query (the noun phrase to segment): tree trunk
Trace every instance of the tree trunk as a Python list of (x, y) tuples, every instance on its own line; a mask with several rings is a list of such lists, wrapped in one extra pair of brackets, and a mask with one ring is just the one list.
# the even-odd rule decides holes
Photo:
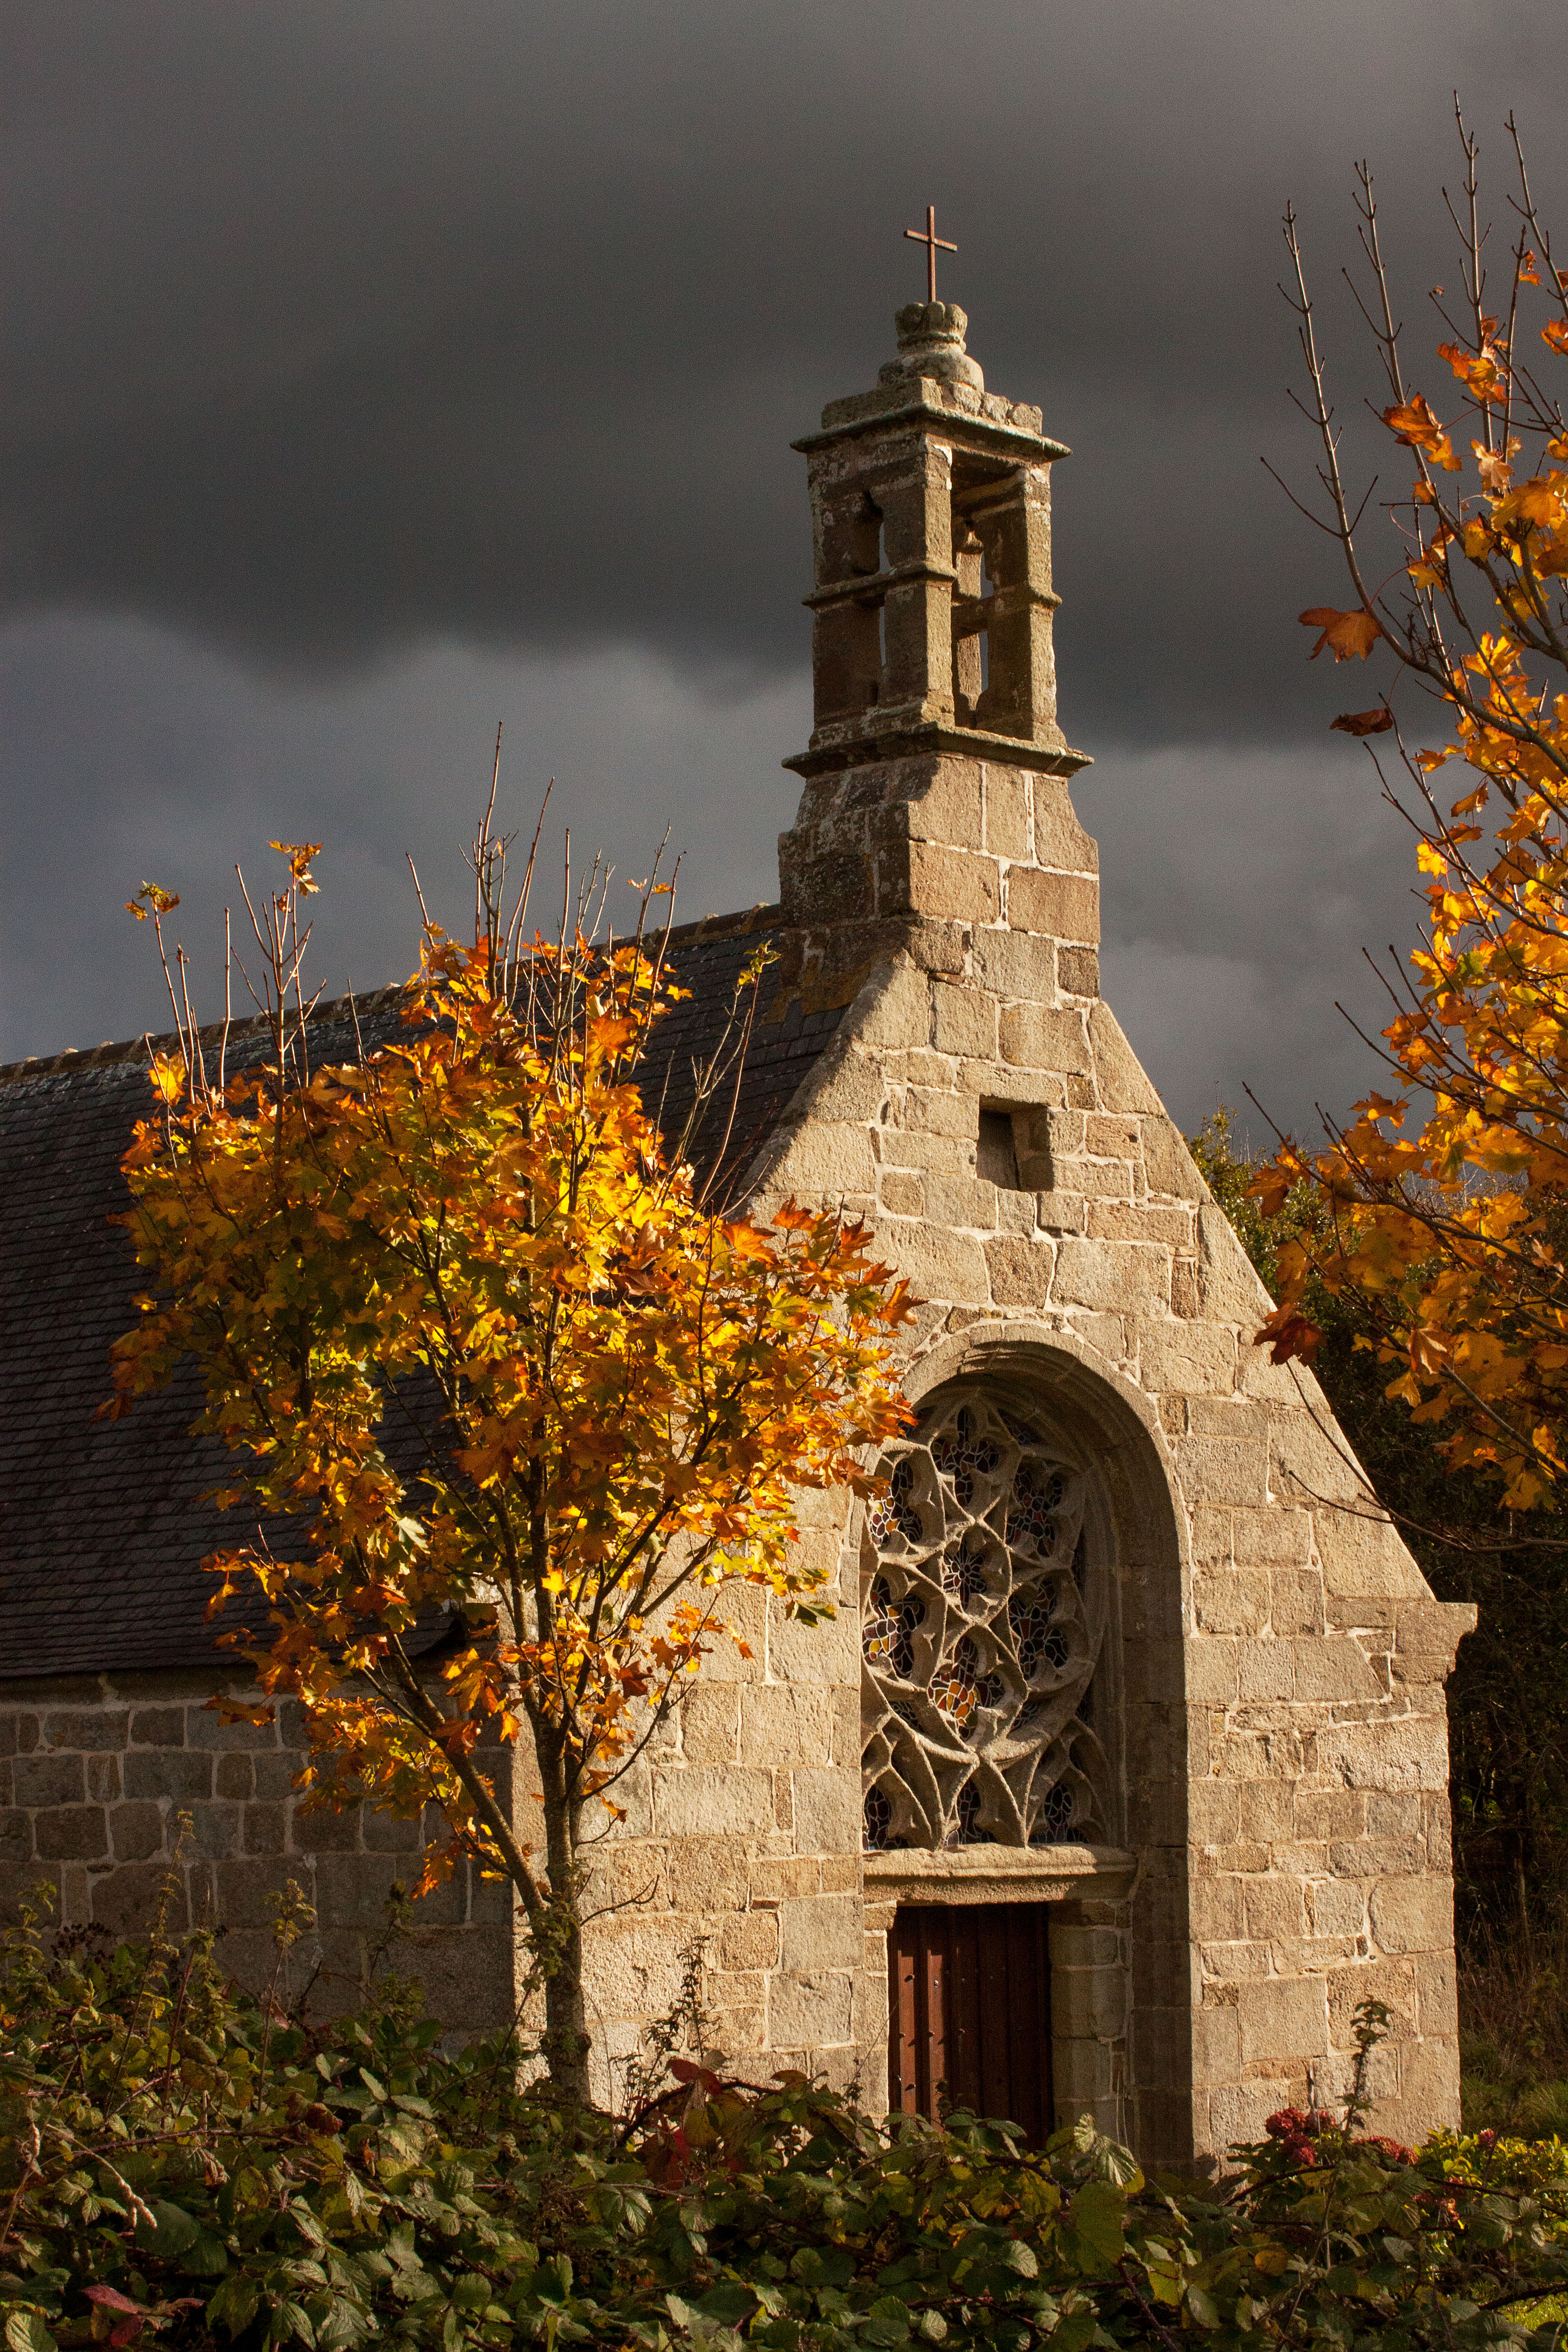
[(557, 1745), (553, 1753), (540, 1755), (550, 1895), (543, 1937), (535, 1938), (544, 1976), (546, 2025), (542, 2045), (552, 2084), (569, 2100), (585, 2105), (589, 2098), (588, 2055), (591, 2041), (586, 2029), (582, 1927), (576, 1853), (579, 1810), (567, 1794), (564, 1759)]

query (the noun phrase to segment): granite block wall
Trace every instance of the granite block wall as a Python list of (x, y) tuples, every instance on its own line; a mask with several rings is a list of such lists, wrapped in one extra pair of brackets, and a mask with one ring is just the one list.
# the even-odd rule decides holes
[(468, 1866), (416, 1907), (411, 1933), (387, 1942), (385, 1906), (395, 1885), (411, 1888), (420, 1871), (421, 1826), (360, 1807), (342, 1813), (301, 1813), (292, 1787), (304, 1759), (296, 1706), (284, 1701), (274, 1726), (226, 1725), (205, 1704), (218, 1678), (210, 1669), (9, 1683), (0, 1694), (0, 1902), (9, 1916), (32, 1887), (48, 1888), (55, 1921), (133, 1937), (146, 1933), (162, 1902), (172, 1928), (208, 1923), (220, 1929), (219, 1958), (253, 1988), (267, 1980), (274, 1960), (269, 1900), (293, 1881), (318, 1915), (316, 1930), (299, 1949), (295, 1974), (316, 1975), (316, 2001), (339, 2008), (357, 1999), (374, 1958), (423, 1978), (432, 2012), (460, 2035), (508, 2023), (516, 2004), (516, 1963), (510, 1887), (483, 1880)]

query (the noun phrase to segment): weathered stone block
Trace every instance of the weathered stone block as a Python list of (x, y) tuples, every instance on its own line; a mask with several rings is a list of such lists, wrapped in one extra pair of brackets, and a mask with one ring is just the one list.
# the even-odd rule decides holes
[(687, 1689), (680, 1709), (681, 1744), (688, 1764), (709, 1765), (731, 1764), (739, 1761), (742, 1685), (702, 1676)]
[(147, 1801), (121, 1803), (110, 1811), (109, 1821), (111, 1845), (115, 1860), (121, 1863), (144, 1861), (163, 1852), (164, 1830), (162, 1810), (157, 1804)]
[(217, 1798), (233, 1801), (246, 1801), (253, 1795), (255, 1784), (255, 1759), (244, 1751), (221, 1754), (216, 1759), (215, 1777), (215, 1790)]
[(1057, 1260), (1056, 1245), (1048, 1239), (1009, 1234), (996, 1236), (984, 1244), (991, 1297), (997, 1305), (1042, 1308), (1049, 1301)]
[(1002, 904), (1001, 877), (995, 858), (927, 842), (910, 841), (907, 848), (907, 858), (879, 862), (879, 912), (910, 910), (992, 925), (999, 919)]
[(1168, 1322), (1152, 1318), (1141, 1320), (1138, 1328), (1140, 1372), (1142, 1384), (1153, 1392), (1167, 1391), (1182, 1395), (1228, 1394), (1234, 1386), (1237, 1348), (1232, 1329), (1173, 1318)]
[(1142, 1123), (1142, 1150), (1150, 1192), (1201, 1202), (1208, 1201), (1208, 1191), (1185, 1142), (1173, 1123), (1163, 1115), (1146, 1117)]
[(727, 1972), (768, 1970), (778, 1964), (780, 1935), (778, 1912), (752, 1910), (723, 1920), (719, 1936), (720, 1964)]
[(999, 1037), (1002, 1060), (1012, 1066), (1056, 1072), (1089, 1072), (1091, 1062), (1084, 1016), (1074, 1010), (1054, 1010), (1038, 1004), (1022, 1003), (1006, 1006), (1000, 1017)]
[(852, 2029), (853, 1979), (848, 1972), (801, 1977), (780, 1971), (768, 1979), (768, 2031), (770, 2046), (776, 2051), (821, 2049), (848, 2042)]
[(1324, 1605), (1321, 1573), (1313, 1569), (1274, 1568), (1269, 1570), (1270, 1616), (1274, 1631), (1280, 1635), (1291, 1634), (1321, 1640), (1325, 1637)]
[(273, 1749), (279, 1745), (278, 1723), (226, 1722), (216, 1710), (201, 1705), (186, 1710), (186, 1744), (192, 1748), (216, 1749)]
[(1451, 1949), (1453, 1932), (1453, 1884), (1447, 1877), (1433, 1874), (1410, 1878), (1379, 1878), (1373, 1883), (1368, 1905), (1373, 1934), (1379, 1947), (1389, 1954)]
[(1188, 1797), (1189, 1835), (1194, 1846), (1206, 1846), (1233, 1842), (1238, 1833), (1242, 1792), (1236, 1783), (1204, 1779), (1192, 1784)]
[(1189, 1702), (1195, 1705), (1225, 1706), (1236, 1700), (1238, 1691), (1238, 1642), (1226, 1637), (1205, 1637), (1190, 1640), (1186, 1645), (1186, 1687)]
[(1259, 1506), (1267, 1500), (1268, 1449), (1262, 1442), (1253, 1439), (1228, 1439), (1207, 1437), (1184, 1439), (1177, 1447), (1178, 1475), (1184, 1492), (1209, 1501)]
[(362, 1843), (360, 1809), (307, 1811), (301, 1803), (293, 1808), (291, 1843), (296, 1851), (309, 1854), (348, 1854), (359, 1853)]
[(986, 763), (983, 774), (985, 845), (994, 855), (1011, 860), (1026, 859), (1031, 854), (1031, 805), (1030, 779), (1025, 772)]
[(1103, 1107), (1109, 1110), (1163, 1114), (1159, 1099), (1109, 1007), (1100, 1000), (1089, 1010), (1089, 1024), (1094, 1059), (1094, 1069)]
[(42, 1736), (45, 1748), (95, 1751), (118, 1750), (126, 1745), (130, 1720), (128, 1708), (99, 1708), (51, 1710), (43, 1717)]
[[(245, 1806), (241, 1842), (244, 1853), (254, 1855), (275, 1854), (289, 1849), (289, 1808), (282, 1802), (252, 1802)], [(417, 1835), (418, 1823), (410, 1824)]]
[(1239, 2018), (1237, 2009), (1232, 2004), (1199, 2006), (1191, 2015), (1193, 2079), (1196, 2086), (1221, 2085), (1236, 2082), (1241, 2068)]
[(1130, 1244), (1113, 1245), (1065, 1234), (1059, 1242), (1055, 1292), (1056, 1301), (1110, 1312), (1157, 1309), (1168, 1301), (1170, 1258), (1165, 1250)]
[(835, 1688), (805, 1685), (772, 1683), (744, 1686), (741, 1694), (740, 1739), (742, 1755), (749, 1761), (786, 1767), (798, 1765), (826, 1766), (835, 1762), (835, 1740), (841, 1712), (839, 1694)]
[(773, 1773), (762, 1768), (688, 1766), (680, 1768), (656, 1768), (653, 1774), (655, 1820), (658, 1834), (676, 1837), (719, 1836), (767, 1833), (773, 1828)]
[(868, 1130), (865, 1126), (811, 1121), (790, 1146), (783, 1162), (782, 1181), (803, 1193), (857, 1193), (875, 1191), (878, 1173)]
[(1272, 1942), (1302, 1937), (1306, 1928), (1304, 1892), (1300, 1880), (1293, 1875), (1248, 1875), (1241, 1880), (1245, 1933), (1255, 1941)]
[(918, 1295), (928, 1299), (983, 1303), (990, 1297), (985, 1259), (979, 1241), (913, 1223), (901, 1226), (889, 1225), (879, 1237), (879, 1243)]
[(801, 1853), (850, 1853), (859, 1852), (862, 1829), (861, 1802), (858, 1766), (826, 1769), (795, 1769), (790, 1775), (795, 1798), (795, 1837)]
[(216, 1860), (237, 1853), (241, 1851), (242, 1807), (237, 1804), (207, 1801), (195, 1804), (192, 1810), (191, 1852), (201, 1860)]
[(1177, 1249), (1190, 1248), (1193, 1211), (1188, 1207), (1151, 1204), (1138, 1198), (1131, 1200), (1095, 1198), (1089, 1202), (1088, 1231), (1090, 1238), (1113, 1243), (1157, 1243)]
[(1249, 2064), (1268, 2060), (1288, 2063), (1325, 2053), (1329, 2046), (1327, 2000), (1322, 1978), (1264, 1978), (1244, 1980), (1237, 1988), (1237, 2006), (1243, 2062)]
[(1319, 1770), (1338, 1776), (1346, 1786), (1368, 1790), (1443, 1787), (1447, 1773), (1446, 1724), (1441, 1718), (1408, 1717), (1391, 1722), (1324, 1726), (1317, 1737)]
[(1072, 806), (1068, 784), (1063, 779), (1037, 775), (1033, 781), (1034, 832), (1034, 856), (1040, 865), (1066, 871), (1097, 875), (1099, 871), (1098, 844), (1083, 826)]
[(925, 1213), (924, 1178), (914, 1172), (889, 1170), (879, 1174), (878, 1193), (879, 1206), (888, 1215), (899, 1217), (919, 1217)]
[(1417, 1566), (1391, 1525), (1322, 1507), (1313, 1515), (1326, 1591), (1338, 1595), (1421, 1600), (1428, 1596)]
[(1377, 1701), (1384, 1696), (1383, 1687), (1363, 1654), (1353, 1642), (1321, 1634), (1300, 1639), (1292, 1643), (1296, 1663), (1296, 1696), (1303, 1701), (1331, 1702)]
[(1264, 1570), (1201, 1573), (1194, 1578), (1193, 1597), (1195, 1626), (1203, 1634), (1258, 1634), (1269, 1622), (1270, 1611), (1269, 1580)]
[(1055, 941), (1037, 935), (995, 928), (977, 928), (973, 934), (973, 970), (975, 980), (998, 998), (1051, 1003), (1056, 1002), (1058, 954)]
[(1293, 1645), (1287, 1641), (1245, 1640), (1239, 1644), (1238, 1695), (1243, 1703), (1253, 1704), (1291, 1699), (1296, 1694), (1296, 1660)]
[(1006, 908), (1008, 921), (1015, 929), (1045, 934), (1062, 941), (1097, 945), (1100, 937), (1099, 882), (1094, 878), (1078, 875), (1017, 866), (1008, 871)]
[(33, 1818), (33, 1843), (42, 1863), (95, 1863), (108, 1853), (108, 1819), (101, 1804), (68, 1804), (53, 1813), (37, 1813)]
[(84, 1801), (86, 1795), (85, 1760), (79, 1754), (46, 1754), (16, 1758), (13, 1766), (13, 1788), (16, 1803), (27, 1807), (66, 1807)]
[(1191, 1895), (1191, 1935), (1205, 1944), (1232, 1942), (1246, 1934), (1242, 1881), (1238, 1875), (1228, 1874), (1222, 1875), (1194, 1879)]
[(977, 1056), (989, 1061), (997, 1057), (997, 1003), (993, 996), (968, 987), (936, 981), (932, 982), (931, 1005), (932, 1010), (931, 1044), (940, 1053)]
[(1352, 1880), (1338, 1878), (1312, 1881), (1307, 1885), (1306, 1894), (1312, 1934), (1317, 1937), (1359, 1937), (1367, 1931), (1366, 1905), (1361, 1885)]
[(184, 1744), (184, 1707), (176, 1706), (138, 1707), (132, 1711), (128, 1736), (132, 1744), (164, 1748), (182, 1748)]
[(1328, 1991), (1332, 2048), (1348, 2051), (1353, 2043), (1355, 2009), (1365, 2000), (1377, 2000), (1390, 2009), (1395, 2036), (1407, 2036), (1414, 2029), (1415, 2019), (1415, 1969), (1410, 1960), (1366, 1960), (1331, 1969), (1325, 1977)]
[(985, 1233), (994, 1230), (997, 1222), (997, 1185), (971, 1174), (947, 1175), (933, 1171), (925, 1180), (927, 1217), (933, 1225), (963, 1228)]
[(871, 1003), (858, 1022), (859, 1041), (864, 1048), (925, 1046), (929, 1044), (930, 1014), (930, 985), (924, 974), (910, 963), (897, 963), (889, 970)]
[(164, 1799), (177, 1804), (208, 1797), (212, 1790), (213, 1758), (207, 1751), (131, 1750), (124, 1759), (123, 1775), (124, 1793), (127, 1798)]
[(811, 1972), (829, 1969), (859, 1968), (864, 1958), (861, 1906), (858, 1897), (820, 1895), (803, 1901), (786, 1901), (780, 1906), (777, 1916), (780, 1925), (779, 1963), (785, 1971)]

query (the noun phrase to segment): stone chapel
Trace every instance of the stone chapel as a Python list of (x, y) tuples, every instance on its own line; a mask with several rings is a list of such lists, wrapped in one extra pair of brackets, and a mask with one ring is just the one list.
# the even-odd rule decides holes
[[(837, 1583), (837, 1621), (806, 1631), (750, 1590), (735, 1598), (752, 1655), (716, 1654), (637, 1784), (598, 1874), (610, 1909), (590, 1932), (595, 2054), (607, 2096), (645, 2022), (668, 2009), (696, 1937), (721, 2047), (752, 2080), (796, 2064), (908, 2109), (949, 2097), (1043, 2130), (1085, 2111), (1150, 2160), (1206, 2163), (1283, 2104), (1331, 2099), (1344, 2082), (1355, 2004), (1375, 1995), (1394, 2017), (1376, 2063), (1377, 2127), (1408, 2138), (1458, 2116), (1458, 2081), (1444, 1681), (1472, 1612), (1436, 1601), (1392, 1527), (1376, 1515), (1311, 1375), (1252, 1344), (1268, 1301), (1099, 990), (1097, 848), (1075, 814), (1053, 671), (1050, 468), (1067, 454), (1033, 407), (987, 391), (958, 307), (931, 300), (899, 311), (897, 356), (804, 440), (813, 519), (815, 717), (797, 822), (780, 842), (780, 902), (670, 934), (688, 1002), (666, 1027), (672, 1108), (741, 966), (764, 934), (776, 951), (727, 1155), (731, 1194), (763, 1213), (792, 1192), (861, 1213), (924, 1303), (902, 1342), (917, 1426), (891, 1452), (881, 1501), (815, 1500), (803, 1528)], [(5, 1242), (0, 1256), (0, 1898), (49, 1881), (63, 1921), (138, 1931), (173, 1869), (189, 1916), (216, 1920), (237, 1972), (264, 1965), (268, 1897), (292, 1877), (316, 1906), (322, 1982), (353, 1985), (420, 1831), (373, 1813), (294, 1818), (299, 1726), (225, 1727), (204, 1704), (228, 1669), (204, 1622), (202, 1559), (226, 1532), (205, 1499), (220, 1458), (187, 1435), (195, 1388), (176, 1386), (117, 1423), (98, 1421), (110, 1339), (132, 1319), (118, 1160), (147, 1096), (142, 1043), (40, 1059), (0, 1072)], [(397, 1955), (454, 2031), (508, 2021), (521, 1976), (509, 1888), (459, 1878), (427, 1902)], [(321, 1007), (314, 1059), (353, 1050), (342, 1008)], [(390, 1034), (397, 991), (360, 1005), (369, 1035)], [(510, 1800), (527, 1833), (527, 1763)]]

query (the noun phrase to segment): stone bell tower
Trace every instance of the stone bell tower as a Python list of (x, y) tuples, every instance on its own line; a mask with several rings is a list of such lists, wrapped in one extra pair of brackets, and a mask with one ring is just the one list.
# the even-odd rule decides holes
[(1094, 846), (1072, 814), (1066, 781), (1088, 761), (1067, 745), (1056, 716), (1049, 467), (1068, 451), (1043, 432), (1040, 409), (986, 391), (982, 368), (965, 349), (966, 315), (958, 306), (931, 299), (897, 312), (898, 357), (882, 367), (875, 390), (828, 404), (821, 431), (794, 445), (807, 456), (814, 530), (814, 730), (806, 751), (784, 762), (807, 780), (795, 825), (781, 841), (781, 891), (786, 920), (835, 932), (828, 960), (853, 965), (869, 944), (860, 926), (955, 922), (1026, 932), (1051, 943), (1058, 959), (1044, 992), (1094, 995), (1099, 924)]
[(808, 777), (897, 755), (950, 752), (1001, 758), (1065, 776), (1085, 762), (1068, 749), (1057, 723), (1052, 633), (1049, 466), (1068, 451), (1042, 433), (1040, 409), (986, 393), (981, 366), (965, 352), (966, 314), (954, 304), (912, 303), (897, 312), (899, 357), (881, 368), (877, 390), (829, 404), (821, 432), (794, 445), (807, 455), (815, 541), (815, 728), (808, 752), (785, 763)]

